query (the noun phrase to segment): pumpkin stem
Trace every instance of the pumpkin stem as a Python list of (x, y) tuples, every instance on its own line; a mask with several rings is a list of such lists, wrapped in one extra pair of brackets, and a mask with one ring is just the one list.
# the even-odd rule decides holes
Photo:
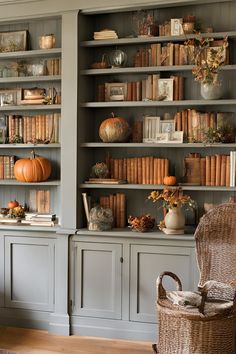
[(33, 149), (31, 152), (31, 159), (35, 159), (35, 153)]
[(115, 116), (114, 112), (111, 112), (112, 118), (116, 117)]

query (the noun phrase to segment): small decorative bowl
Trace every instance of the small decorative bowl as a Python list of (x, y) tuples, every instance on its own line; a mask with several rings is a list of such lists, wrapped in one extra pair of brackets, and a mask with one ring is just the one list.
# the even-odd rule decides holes
[(132, 230), (133, 231), (144, 232), (148, 232), (152, 230), (154, 228), (155, 224), (155, 219), (153, 218), (148, 214), (149, 215), (144, 215), (135, 217), (133, 216), (129, 216), (128, 221), (128, 223), (131, 225), (129, 226)]
[(91, 63), (91, 68), (94, 69), (103, 69), (108, 67), (107, 63), (104, 61), (100, 61), (102, 62), (96, 62), (92, 64)]

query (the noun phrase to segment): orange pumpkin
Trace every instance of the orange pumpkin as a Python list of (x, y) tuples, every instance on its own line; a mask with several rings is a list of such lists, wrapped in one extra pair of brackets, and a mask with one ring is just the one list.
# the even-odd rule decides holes
[(34, 152), (32, 152), (30, 158), (26, 158), (20, 159), (15, 162), (14, 169), (14, 174), (16, 179), (22, 182), (37, 182), (46, 181), (49, 177), (51, 173), (51, 162), (47, 159), (43, 157), (39, 156), (35, 156)]
[(165, 176), (163, 181), (164, 185), (172, 186), (176, 184), (177, 180), (175, 176)]
[(12, 209), (19, 206), (19, 202), (15, 200), (12, 200), (8, 202), (7, 207), (10, 209)]
[(99, 128), (99, 135), (102, 141), (105, 142), (111, 142), (109, 143), (116, 142), (126, 142), (131, 132), (130, 127), (128, 123), (125, 118), (121, 117), (115, 117), (113, 112), (111, 117), (110, 117), (104, 120), (101, 124)]

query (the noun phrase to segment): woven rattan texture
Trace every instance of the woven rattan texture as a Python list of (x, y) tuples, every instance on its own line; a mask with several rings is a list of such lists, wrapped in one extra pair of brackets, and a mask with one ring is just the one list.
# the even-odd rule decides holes
[[(235, 354), (235, 336), (236, 322), (235, 299), (232, 309), (213, 316), (205, 316), (196, 309), (192, 310), (187, 310), (170, 302), (165, 296), (165, 290), (162, 286), (162, 281), (159, 280), (157, 304), (158, 322), (158, 342), (157, 349), (159, 354)], [(212, 288), (209, 294), (211, 298), (215, 296), (225, 299), (234, 298), (235, 291), (227, 293), (227, 286), (232, 284), (236, 287), (236, 204), (223, 204), (215, 208), (202, 217), (195, 233), (197, 255), (200, 273), (200, 278), (199, 285), (202, 286), (207, 280), (215, 280), (221, 282), (227, 285), (216, 289)]]

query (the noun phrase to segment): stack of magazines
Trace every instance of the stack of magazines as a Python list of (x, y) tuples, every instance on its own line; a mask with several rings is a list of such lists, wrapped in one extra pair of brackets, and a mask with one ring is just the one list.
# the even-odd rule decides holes
[(25, 219), (21, 220), (21, 223), (24, 224), (35, 226), (53, 226), (58, 223), (57, 222), (56, 214), (44, 213), (25, 213)]

